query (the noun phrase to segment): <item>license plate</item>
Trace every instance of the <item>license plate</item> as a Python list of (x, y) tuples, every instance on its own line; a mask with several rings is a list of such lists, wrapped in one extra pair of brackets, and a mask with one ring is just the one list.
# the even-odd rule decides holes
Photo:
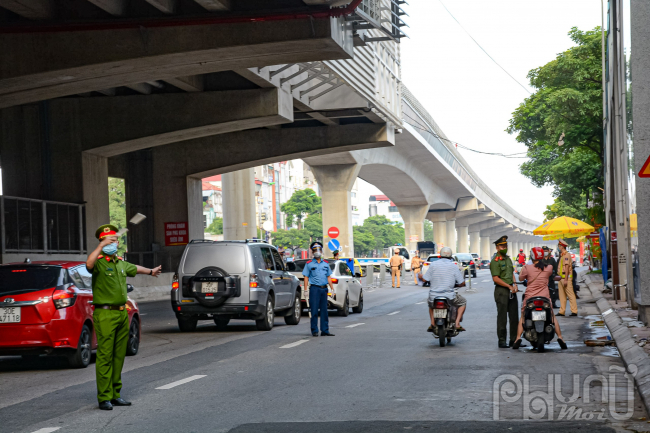
[(447, 316), (447, 310), (445, 309), (434, 309), (434, 318), (446, 318)]
[(544, 311), (533, 311), (532, 314), (532, 320), (535, 321), (541, 321), (539, 320), (545, 321), (546, 319), (546, 312)]
[(8, 307), (6, 308), (0, 308), (0, 323), (20, 323), (21, 319), (21, 307)]
[(204, 293), (214, 293), (218, 292), (218, 287), (219, 283), (217, 282), (203, 282), (201, 286), (201, 292)]

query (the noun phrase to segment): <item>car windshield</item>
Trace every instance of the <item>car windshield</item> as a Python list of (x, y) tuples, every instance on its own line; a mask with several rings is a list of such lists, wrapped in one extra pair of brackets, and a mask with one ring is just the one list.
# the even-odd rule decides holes
[(61, 276), (61, 268), (58, 266), (0, 266), (0, 296), (11, 293), (36, 291), (54, 287), (63, 284)]
[(286, 263), (288, 272), (302, 272), (304, 268), (304, 267), (309, 260), (295, 260), (297, 261), (290, 262)]
[(471, 254), (463, 253), (459, 254), (457, 254), (457, 258), (462, 261), (469, 261), (473, 260), (473, 258)]
[(429, 262), (432, 262), (440, 260), (440, 257), (430, 257), (426, 260)]

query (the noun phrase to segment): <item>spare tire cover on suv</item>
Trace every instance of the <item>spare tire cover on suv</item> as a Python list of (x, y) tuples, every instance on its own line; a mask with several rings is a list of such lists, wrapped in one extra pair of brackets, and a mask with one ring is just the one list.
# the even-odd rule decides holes
[[(223, 277), (229, 277), (229, 273), (218, 267), (210, 266), (202, 269), (191, 279), (190, 288), (192, 296), (196, 298), (199, 303), (207, 307), (220, 307), (229, 298), (234, 295), (226, 291), (226, 284)], [(218, 290), (212, 293), (201, 293), (202, 282), (216, 282), (218, 285)]]

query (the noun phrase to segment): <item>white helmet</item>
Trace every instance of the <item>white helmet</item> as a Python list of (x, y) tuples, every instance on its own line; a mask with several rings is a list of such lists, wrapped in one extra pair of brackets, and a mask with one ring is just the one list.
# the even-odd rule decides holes
[(453, 253), (450, 247), (443, 247), (440, 251), (440, 256), (443, 257), (447, 258), (451, 258)]

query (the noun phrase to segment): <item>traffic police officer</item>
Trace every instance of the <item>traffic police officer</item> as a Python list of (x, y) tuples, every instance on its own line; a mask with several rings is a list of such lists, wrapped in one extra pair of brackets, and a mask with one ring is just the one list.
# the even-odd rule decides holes
[(577, 316), (578, 311), (576, 297), (572, 282), (573, 273), (572, 266), (573, 261), (571, 255), (567, 250), (568, 244), (565, 240), (561, 239), (558, 242), (558, 248), (561, 254), (557, 266), (557, 273), (561, 278), (558, 284), (559, 291), (560, 309), (556, 316), (565, 316), (566, 304), (568, 297), (571, 311), (571, 316)]
[(551, 265), (553, 267), (553, 271), (549, 279), (549, 291), (551, 296), (551, 300), (554, 308), (560, 308), (557, 304), (558, 298), (558, 290), (556, 286), (555, 277), (557, 274), (557, 262), (552, 255), (552, 250), (547, 246), (543, 246), (544, 254), (543, 264), (547, 265)]
[(334, 291), (332, 281), (330, 276), (332, 272), (328, 262), (322, 258), (323, 245), (319, 242), (313, 242), (310, 247), (313, 253), (314, 259), (308, 262), (303, 269), (304, 283), (304, 287), (309, 287), (309, 303), (311, 314), (311, 328), (312, 336), (318, 337), (318, 313), (320, 308), (320, 316), (321, 336), (335, 336), (329, 332), (328, 309), (328, 285), (332, 292)]
[[(518, 338), (517, 334), (517, 330), (519, 319), (519, 313), (518, 300), (516, 294), (518, 290), (515, 283), (514, 268), (512, 260), (507, 254), (507, 236), (503, 236), (494, 242), (497, 252), (490, 264), (490, 269), (493, 280), (495, 284), (495, 291), (494, 295), (497, 308), (497, 326), (498, 348), (507, 348), (513, 345)], [(509, 337), (510, 345), (507, 342), (507, 323), (509, 319), (510, 325), (510, 333)]]
[(88, 257), (86, 266), (92, 277), (93, 304), (94, 308), (93, 319), (94, 328), (97, 339), (96, 374), (99, 408), (103, 410), (112, 410), (114, 406), (128, 406), (132, 404), (120, 397), (121, 386), (121, 373), (126, 353), (129, 334), (129, 320), (126, 308), (127, 296), (127, 287), (126, 278), (141, 274), (157, 276), (161, 273), (161, 267), (150, 269), (134, 265), (125, 261), (117, 255), (118, 243), (117, 228), (110, 224), (99, 226), (95, 234), (100, 243)]

